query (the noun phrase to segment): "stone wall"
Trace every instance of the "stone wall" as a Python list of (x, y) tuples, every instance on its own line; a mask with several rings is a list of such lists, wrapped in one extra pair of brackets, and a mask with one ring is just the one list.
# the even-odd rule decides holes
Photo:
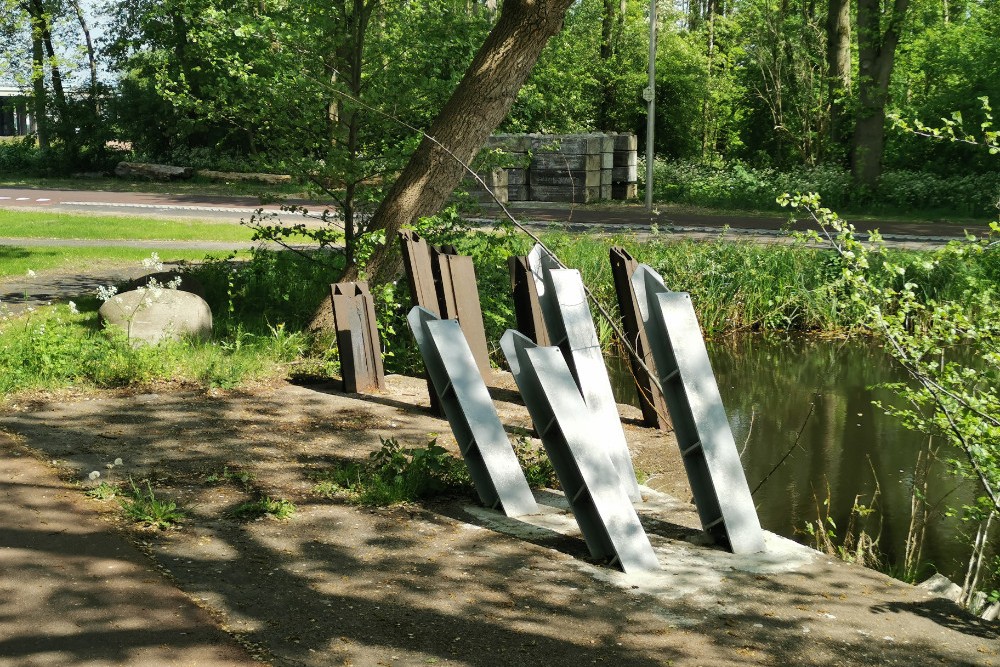
[[(565, 135), (531, 134), (499, 134), (491, 137), (485, 149), (494, 153), (488, 157), (489, 162), (503, 166), (480, 173), (501, 202), (531, 201), (588, 203), (603, 200), (636, 198), (637, 194), (637, 140), (635, 134), (590, 133)], [(470, 179), (466, 185), (473, 197), (482, 202), (492, 201), (488, 193)]]

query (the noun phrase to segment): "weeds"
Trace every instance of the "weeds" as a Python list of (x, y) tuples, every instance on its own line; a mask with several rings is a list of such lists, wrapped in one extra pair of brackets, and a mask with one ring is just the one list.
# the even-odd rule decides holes
[(514, 441), (513, 448), (530, 488), (537, 489), (545, 488), (554, 489), (561, 488), (556, 474), (551, 462), (544, 451), (532, 445), (527, 437), (521, 436)]
[(382, 446), (363, 463), (351, 462), (317, 474), (313, 493), (327, 497), (342, 497), (361, 505), (384, 506), (410, 502), (433, 495), (464, 490), (469, 487), (469, 478), (465, 464), (432, 440), (424, 447), (405, 448), (392, 438), (380, 438)]
[(185, 512), (179, 508), (174, 501), (160, 499), (156, 497), (149, 480), (146, 480), (145, 489), (141, 488), (133, 479), (129, 477), (129, 483), (119, 502), (126, 516), (134, 522), (162, 530), (175, 526), (184, 518)]
[(281, 520), (289, 518), (295, 513), (296, 507), (291, 501), (264, 496), (257, 499), (240, 504), (231, 513), (233, 517), (239, 520), (249, 521), (268, 516)]
[[(816, 496), (817, 519), (804, 525), (804, 533), (810, 537), (814, 548), (826, 554), (835, 556), (847, 562), (854, 563), (872, 569), (882, 569), (885, 565), (885, 560), (879, 546), (882, 530), (881, 515), (877, 508), (881, 492), (877, 480), (869, 504), (861, 504), (861, 493), (856, 496), (846, 524), (840, 528), (830, 512), (831, 501), (829, 483), (827, 486), (825, 499), (821, 501)], [(878, 517), (878, 529), (873, 533), (868, 531), (866, 525), (868, 518), (874, 516)]]

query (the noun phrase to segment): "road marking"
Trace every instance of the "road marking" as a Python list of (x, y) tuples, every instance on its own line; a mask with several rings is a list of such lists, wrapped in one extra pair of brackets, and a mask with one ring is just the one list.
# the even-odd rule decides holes
[(37, 201), (35, 202), (47, 202), (52, 201), (48, 198), (40, 198), (35, 200)]
[[(63, 201), (61, 205), (84, 206), (115, 207), (148, 209), (167, 210), (182, 210), (212, 212), (247, 213), (254, 213), (259, 209), (253, 208), (223, 207), (158, 204), (127, 203), (115, 202), (70, 201)], [(277, 209), (266, 209), (272, 211), (277, 212)]]
[(28, 197), (19, 197), (14, 200), (16, 201), (25, 201), (31, 199)]
[(12, 198), (8, 196), (0, 196), (0, 200), (8, 200)]

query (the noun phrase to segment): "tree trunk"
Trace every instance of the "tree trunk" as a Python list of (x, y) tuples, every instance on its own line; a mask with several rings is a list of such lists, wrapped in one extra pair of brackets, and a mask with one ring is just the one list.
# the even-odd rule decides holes
[(79, 0), (72, 0), (72, 6), (76, 14), (78, 22), (84, 35), (90, 75), (90, 94), (92, 106), (96, 116), (98, 105), (97, 93), (98, 89), (98, 79), (96, 57), (89, 27), (84, 14), (80, 5)]
[(885, 109), (896, 50), (910, 0), (895, 0), (883, 32), (879, 27), (883, 24), (879, 0), (858, 0), (857, 15), (859, 65), (858, 88), (858, 107), (854, 132), (851, 143), (851, 164), (852, 174), (856, 183), (868, 187), (874, 187), (881, 174), (881, 165), (884, 143), (884, 131)]
[(597, 129), (603, 131), (609, 131), (613, 129), (611, 120), (612, 110), (615, 105), (615, 92), (612, 80), (612, 59), (614, 55), (614, 30), (616, 21), (615, 0), (603, 0), (601, 24), (601, 40), (599, 53), (601, 65), (600, 76), (601, 98), (597, 116)]
[(828, 89), (830, 104), (830, 129), (829, 138), (833, 146), (842, 146), (847, 138), (845, 130), (845, 110), (844, 99), (849, 95), (851, 88), (851, 43), (850, 0), (830, 0), (826, 24), (827, 50), (826, 56)]
[(44, 53), (40, 31), (36, 28), (34, 19), (32, 17), (32, 75), (33, 97), (32, 101), (36, 132), (40, 148), (48, 149), (50, 145), (50, 139), (49, 124), (47, 114), (47, 96), (45, 84), (44, 65)]
[[(378, 282), (392, 279), (399, 271), (399, 252), (395, 237), (399, 229), (423, 216), (434, 214), (447, 200), (465, 173), (465, 166), (471, 162), (492, 132), (508, 113), (519, 91), (549, 38), (560, 30), (565, 13), (574, 0), (504, 0), (499, 18), (452, 95), (384, 199), (376, 210), (368, 226), (368, 230), (385, 230), (385, 242), (375, 250), (366, 268), (370, 281)], [(357, 266), (349, 266), (345, 280), (356, 279)]]

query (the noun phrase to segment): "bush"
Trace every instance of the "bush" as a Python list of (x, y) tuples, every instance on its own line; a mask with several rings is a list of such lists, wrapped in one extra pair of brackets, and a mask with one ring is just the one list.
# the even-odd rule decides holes
[(885, 171), (875, 191), (865, 191), (854, 186), (849, 170), (838, 166), (823, 165), (780, 172), (770, 168), (753, 168), (737, 162), (719, 165), (690, 162), (657, 160), (654, 165), (654, 197), (657, 201), (725, 209), (779, 211), (775, 198), (782, 193), (820, 193), (825, 203), (842, 211), (904, 215), (919, 214), (927, 216), (945, 214), (978, 217), (995, 216), (1000, 198), (1000, 174), (992, 173), (957, 176), (943, 176), (921, 171)]

